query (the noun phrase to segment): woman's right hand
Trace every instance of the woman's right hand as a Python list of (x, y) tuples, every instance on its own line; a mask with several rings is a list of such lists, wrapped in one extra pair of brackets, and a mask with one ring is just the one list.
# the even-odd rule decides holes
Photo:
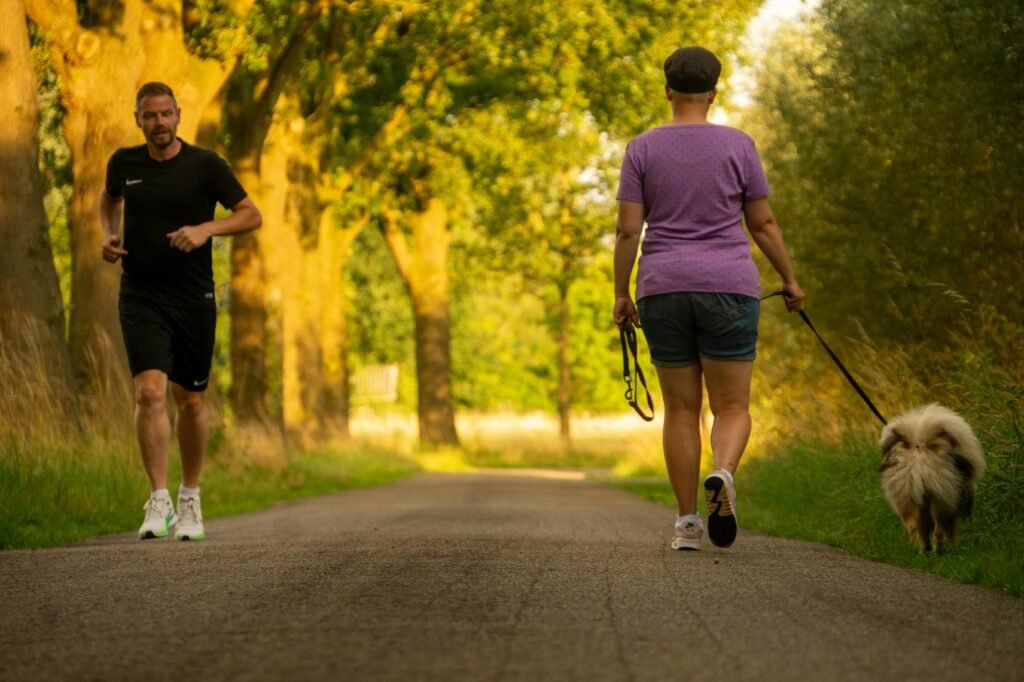
[(621, 328), (628, 324), (638, 328), (639, 322), (636, 307), (630, 296), (617, 296), (615, 302), (613, 312), (613, 320), (616, 326)]
[(783, 284), (784, 299), (788, 312), (794, 312), (803, 310), (803, 306), (805, 295), (798, 283), (795, 281), (785, 282)]

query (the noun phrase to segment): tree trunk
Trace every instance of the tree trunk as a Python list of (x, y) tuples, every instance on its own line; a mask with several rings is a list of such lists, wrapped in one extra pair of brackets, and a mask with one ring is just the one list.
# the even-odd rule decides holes
[(566, 447), (571, 446), (571, 413), (572, 391), (570, 355), (571, 329), (570, 325), (571, 319), (568, 297), (568, 286), (559, 285), (559, 303), (558, 308), (559, 316), (558, 351), (559, 381), (558, 386), (558, 406), (561, 443)]
[(272, 365), (277, 359), (274, 349), (280, 354), (281, 370), (281, 424), (288, 439), (300, 448), (305, 446), (296, 430), (300, 417), (301, 403), (295, 391), (294, 371), (297, 365), (292, 360), (290, 339), (297, 303), (294, 297), (302, 288), (294, 279), (301, 277), (303, 266), (296, 237), (297, 217), (292, 209), (294, 204), (288, 166), (291, 161), (291, 140), (289, 134), (293, 117), (289, 112), (288, 102), (282, 101), (282, 110), (276, 113), (261, 154), (259, 179), (260, 187), (258, 204), (263, 215), (263, 226), (259, 233), (260, 243), (267, 248), (259, 250), (263, 260), (263, 277), (265, 281), (265, 298), (266, 331), (259, 338), (259, 343), (266, 353), (262, 363)]
[[(365, 219), (345, 228), (335, 225), (333, 206), (322, 207), (315, 216), (301, 210), (295, 178), (291, 178), (290, 198), (284, 221), (288, 228), (281, 239), (292, 243), (291, 248), (282, 243), (278, 257), (288, 262), (281, 263), (279, 284), (281, 292), (284, 425), (288, 433), (304, 441), (326, 436), (346, 439), (349, 434), (349, 400), (347, 354), (346, 294), (343, 268), (351, 245), (365, 224)], [(311, 184), (303, 182), (302, 189), (308, 189)], [(306, 202), (310, 200), (310, 193), (304, 192)]]
[[(77, 26), (78, 38), (66, 41), (73, 46), (60, 54), (61, 94), (65, 108), (64, 133), (72, 155), (73, 182), (69, 219), (72, 269), (69, 341), (73, 369), (80, 382), (95, 387), (120, 385), (124, 379), (128, 363), (120, 328), (117, 302), (122, 266), (109, 264), (101, 258), (102, 230), (98, 216), (98, 198), (104, 186), (107, 159), (117, 148), (140, 143), (140, 137), (132, 115), (132, 99), (145, 60), (137, 31), (126, 31), (123, 36), (108, 30), (86, 30)], [(136, 3), (126, 3), (121, 26), (137, 25), (141, 18), (141, 7)]]
[(350, 246), (368, 221), (368, 215), (345, 228), (337, 227), (333, 212), (377, 150), (392, 142), (408, 108), (399, 105), (371, 143), (340, 173), (324, 168), (324, 145), (330, 140), (328, 119), (334, 91), (329, 87), (318, 107), (307, 116), (301, 113), (301, 103), (293, 93), (282, 94), (270, 134), (271, 141), (263, 158), (269, 175), (265, 174), (268, 210), (273, 205), (271, 222), (277, 221), (284, 228), (277, 237), (270, 238), (275, 248), (266, 252), (272, 282), (281, 289), (282, 394), (283, 420), (286, 431), (293, 436), (328, 435), (338, 438), (349, 437), (349, 393), (344, 265)]
[(112, 151), (134, 142), (135, 131), (119, 122), (107, 121), (101, 123), (88, 111), (99, 105), (90, 104), (80, 108), (69, 109), (65, 115), (66, 138), (72, 151), (74, 179), (69, 212), (69, 219), (72, 268), (71, 286), (72, 296), (69, 334), (72, 362), (77, 376), (83, 381), (115, 381), (128, 364), (120, 328), (117, 304), (122, 266), (109, 264), (101, 258), (102, 230), (98, 217), (98, 198), (104, 186), (106, 160), (91, 152), (90, 147)]
[(450, 322), (448, 301), (424, 300), (418, 297), (414, 301), (416, 333), (416, 358), (417, 362), (419, 435), (422, 443), (429, 446), (448, 445), (458, 446), (458, 441), (455, 429), (450, 382)]
[(319, 301), (320, 343), (323, 359), (320, 404), (320, 418), (322, 425), (337, 437), (348, 438), (350, 434), (349, 426), (350, 410), (349, 373), (347, 360), (348, 340), (347, 318), (345, 312), (346, 295), (344, 269), (352, 244), (367, 223), (366, 217), (342, 229), (335, 224), (333, 207), (326, 207), (321, 216), (318, 250), (320, 279), (318, 285)]
[(450, 332), (449, 285), (447, 268), (449, 240), (447, 208), (440, 199), (432, 198), (427, 201), (425, 210), (408, 217), (415, 249), (411, 249), (394, 216), (387, 216), (382, 222), (387, 242), (411, 295), (415, 322), (418, 393), (418, 414), (420, 442), (426, 446), (458, 445), (450, 380)]
[(267, 226), (263, 235), (264, 243), (275, 245), (264, 252), (268, 285), (272, 293), (271, 300), (280, 302), (268, 309), (268, 316), (277, 316), (273, 327), (280, 330), (282, 422), (287, 438), (304, 448), (321, 436), (322, 354), (317, 306), (320, 299), (332, 293), (320, 290), (317, 257), (319, 210), (316, 194), (316, 144), (304, 145), (305, 118), (298, 112), (298, 103), (294, 98), (285, 96), (274, 119), (262, 159), (263, 200)]
[(321, 169), (321, 147), (325, 138), (317, 117), (302, 117), (297, 99), (284, 95), (270, 132), (262, 159), (263, 196), (265, 223), (264, 242), (276, 245), (264, 251), (267, 278), (274, 293), (271, 299), (280, 301), (276, 328), (280, 329), (282, 373), (282, 420), (287, 436), (304, 445), (327, 437), (348, 438), (348, 411), (347, 338), (343, 268), (349, 247), (367, 222), (366, 218), (342, 230), (335, 224), (333, 203), (326, 203), (319, 189), (333, 178)]
[(570, 359), (571, 341), (571, 314), (568, 296), (573, 276), (573, 223), (572, 204), (575, 199), (571, 190), (573, 175), (571, 171), (563, 171), (560, 175), (559, 190), (560, 200), (558, 249), (560, 253), (560, 271), (557, 276), (559, 321), (558, 332), (558, 360), (559, 372), (558, 395), (557, 399), (560, 425), (560, 437), (564, 447), (571, 446), (571, 422), (572, 380)]
[[(236, 175), (258, 206), (262, 189), (259, 164), (265, 141), (272, 125), (274, 112), (284, 87), (302, 66), (302, 58), (313, 30), (328, 7), (326, 3), (303, 5), (305, 12), (303, 23), (289, 36), (262, 73), (255, 74), (246, 69), (237, 70), (226, 83), (225, 123), (231, 136), (228, 154)], [(267, 417), (268, 386), (267, 363), (264, 347), (267, 318), (264, 280), (266, 269), (258, 232), (232, 237), (231, 319), (232, 403), (236, 417), (244, 422)]]
[(29, 368), (67, 386), (71, 380), (70, 365), (65, 338), (65, 323), (59, 283), (50, 248), (47, 217), (44, 209), (36, 133), (38, 122), (37, 86), (23, 4), (21, 0), (0, 0), (0, 12), (4, 25), (0, 31), (0, 64), (5, 74), (0, 83), (0, 241), (5, 246), (0, 251), (0, 346), (12, 349), (22, 358), (30, 350), (36, 366)]
[[(268, 387), (264, 349), (267, 315), (265, 306), (264, 265), (260, 245), (259, 232), (231, 236), (231, 293), (230, 302), (231, 336), (230, 353), (232, 382), (231, 399), (235, 417), (242, 421), (262, 420), (268, 416), (266, 400)], [(232, 166), (237, 177), (250, 196), (255, 198), (259, 183), (258, 151), (244, 155), (232, 155)]]

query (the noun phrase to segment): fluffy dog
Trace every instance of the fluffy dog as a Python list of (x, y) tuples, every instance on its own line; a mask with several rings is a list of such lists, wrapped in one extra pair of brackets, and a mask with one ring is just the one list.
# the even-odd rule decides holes
[(961, 519), (970, 514), (975, 498), (977, 482), (984, 472), (986, 464), (980, 444), (965, 420), (951, 410), (936, 404), (931, 404), (897, 416), (884, 428), (881, 439), (883, 455), (880, 470), (882, 489), (891, 507), (901, 519), (912, 539), (921, 551), (929, 552), (933, 550), (932, 538), (934, 534), (936, 551), (942, 553), (946, 544), (955, 541)]

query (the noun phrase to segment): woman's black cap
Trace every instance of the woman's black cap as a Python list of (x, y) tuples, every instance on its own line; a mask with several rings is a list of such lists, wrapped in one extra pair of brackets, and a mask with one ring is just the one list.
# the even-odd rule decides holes
[(672, 90), (682, 93), (695, 93), (708, 92), (716, 86), (721, 72), (721, 62), (713, 53), (703, 47), (692, 46), (678, 49), (667, 58), (664, 64), (666, 82)]

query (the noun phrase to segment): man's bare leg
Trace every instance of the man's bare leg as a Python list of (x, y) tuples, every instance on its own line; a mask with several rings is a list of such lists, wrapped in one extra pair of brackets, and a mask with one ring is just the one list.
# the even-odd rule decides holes
[(166, 408), (167, 375), (159, 370), (146, 370), (134, 376), (136, 402), (135, 419), (135, 427), (144, 467), (150, 482), (152, 491), (166, 489), (167, 485), (170, 431), (170, 426)]
[(172, 382), (172, 393), (178, 410), (177, 425), (177, 433), (182, 465), (182, 485), (187, 488), (194, 489), (199, 487), (199, 480), (205, 457), (209, 428), (208, 412), (206, 407), (205, 392), (194, 392), (186, 390)]

